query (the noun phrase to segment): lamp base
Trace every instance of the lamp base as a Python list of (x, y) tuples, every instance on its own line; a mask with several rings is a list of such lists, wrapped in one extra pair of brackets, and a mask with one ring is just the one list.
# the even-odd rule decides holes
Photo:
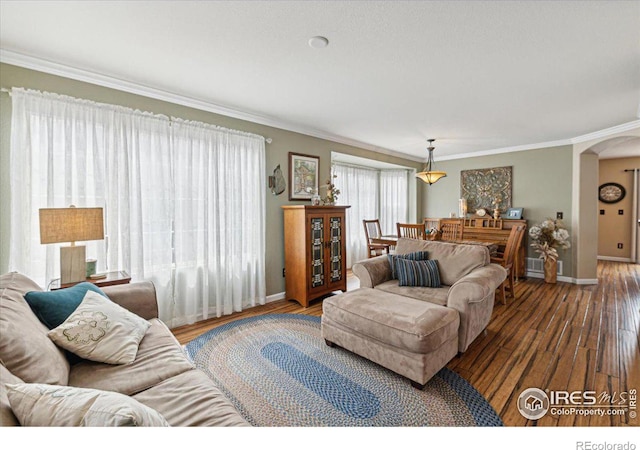
[(60, 248), (60, 263), (61, 279), (60, 284), (63, 285), (69, 283), (81, 282), (86, 280), (86, 248), (83, 244), (76, 246), (65, 246)]

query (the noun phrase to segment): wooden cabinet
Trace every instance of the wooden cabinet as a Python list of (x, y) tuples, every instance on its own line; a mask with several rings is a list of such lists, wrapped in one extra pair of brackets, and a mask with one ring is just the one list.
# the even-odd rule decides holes
[(347, 287), (346, 260), (346, 210), (350, 206), (322, 206), (288, 205), (282, 207), (284, 211), (285, 277), (286, 299), (298, 301), (302, 306), (307, 307), (310, 301), (339, 290), (346, 291)]

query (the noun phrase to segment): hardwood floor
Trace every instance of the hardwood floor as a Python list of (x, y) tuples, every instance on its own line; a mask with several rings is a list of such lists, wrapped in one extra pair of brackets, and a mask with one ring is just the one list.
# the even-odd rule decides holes
[[(465, 353), (454, 358), (447, 366), (470, 382), (491, 404), (507, 426), (638, 426), (640, 421), (627, 414), (616, 416), (586, 416), (574, 414), (554, 416), (548, 413), (538, 421), (530, 421), (521, 416), (517, 408), (518, 397), (523, 390), (533, 387), (551, 391), (595, 391), (597, 396), (604, 392), (619, 400), (621, 394), (640, 389), (640, 265), (602, 261), (598, 265), (598, 285), (583, 286), (565, 283), (547, 284), (541, 279), (520, 280), (515, 287), (517, 300), (509, 299), (507, 305), (497, 302), (486, 335), (479, 336)], [(275, 313), (293, 313), (320, 316), (322, 312), (322, 300), (314, 301), (308, 308), (282, 300), (235, 314), (174, 329), (175, 337), (183, 344), (217, 326), (239, 318)], [(357, 286), (357, 279), (350, 278), (349, 290)]]

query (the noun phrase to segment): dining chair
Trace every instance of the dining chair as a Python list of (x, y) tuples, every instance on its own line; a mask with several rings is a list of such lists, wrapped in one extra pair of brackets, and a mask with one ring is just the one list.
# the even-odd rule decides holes
[(411, 238), (416, 239), (426, 239), (426, 232), (424, 223), (416, 224), (396, 223), (397, 231), (398, 238), (403, 237)]
[(372, 241), (375, 239), (380, 239), (382, 235), (379, 219), (372, 220), (363, 220), (363, 224), (365, 231), (366, 240), (368, 248), (368, 258), (379, 256), (385, 253), (389, 253), (390, 246), (388, 244), (376, 243)]
[(491, 262), (502, 265), (508, 272), (507, 277), (498, 289), (500, 289), (503, 303), (506, 305), (506, 286), (508, 282), (510, 295), (514, 300), (516, 299), (514, 287), (515, 281), (515, 261), (517, 253), (521, 245), (521, 242), (524, 235), (525, 225), (519, 225), (512, 227), (506, 244), (504, 252), (491, 257)]
[(462, 233), (461, 231), (462, 227), (460, 223), (454, 223), (444, 222), (441, 227), (442, 233), (442, 241), (452, 241), (457, 240), (462, 238)]
[(441, 219), (437, 218), (424, 218), (424, 222), (426, 230), (437, 229), (435, 230), (440, 230), (441, 226)]

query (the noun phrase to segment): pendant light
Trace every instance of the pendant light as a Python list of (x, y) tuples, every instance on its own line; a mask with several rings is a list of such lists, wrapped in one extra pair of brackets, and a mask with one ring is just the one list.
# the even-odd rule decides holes
[(438, 171), (433, 171), (433, 149), (434, 151), (433, 143), (436, 139), (428, 139), (429, 145), (428, 150), (429, 152), (428, 161), (424, 171), (416, 174), (416, 176), (426, 183), (432, 185), (440, 179), (447, 176), (446, 172)]

